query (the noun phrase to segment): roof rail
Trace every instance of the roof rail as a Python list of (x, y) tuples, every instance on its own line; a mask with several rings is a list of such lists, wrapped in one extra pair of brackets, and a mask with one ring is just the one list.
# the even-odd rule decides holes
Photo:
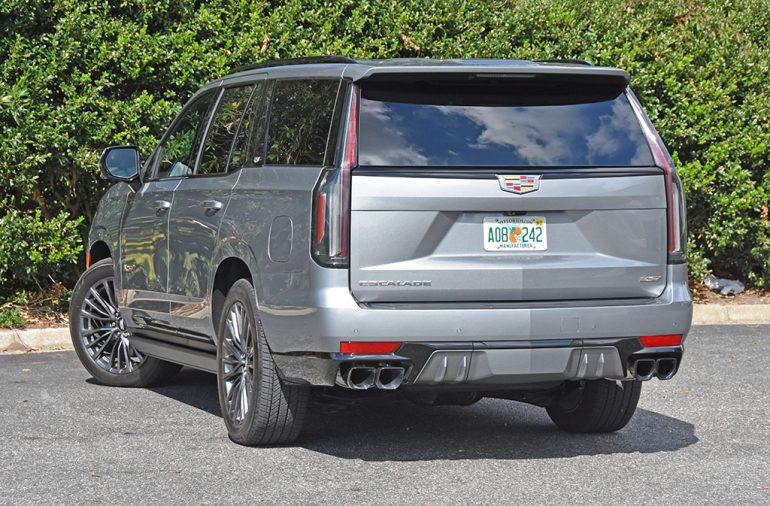
[(535, 60), (536, 63), (549, 64), (567, 64), (578, 65), (593, 66), (593, 64), (585, 60), (579, 59), (547, 59), (543, 60)]
[(257, 69), (291, 65), (314, 64), (326, 64), (355, 63), (355, 60), (348, 57), (331, 55), (319, 56), (303, 57), (274, 60), (269, 60), (265, 62), (241, 66), (234, 69), (232, 73), (247, 71)]

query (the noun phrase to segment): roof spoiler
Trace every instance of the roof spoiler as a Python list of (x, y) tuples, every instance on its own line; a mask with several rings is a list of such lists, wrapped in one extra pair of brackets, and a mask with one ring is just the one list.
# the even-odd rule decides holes
[(630, 75), (621, 69), (605, 67), (547, 64), (534, 64), (530, 65), (510, 66), (465, 65), (461, 66), (424, 67), (420, 66), (394, 66), (372, 67), (360, 75), (352, 77), (354, 81), (366, 80), (368, 81), (419, 80), (440, 80), (447, 79), (456, 80), (493, 79), (508, 79), (522, 81), (538, 79), (545, 79), (553, 81), (565, 81), (594, 82), (598, 84), (608, 84), (614, 87), (625, 88), (630, 83)]

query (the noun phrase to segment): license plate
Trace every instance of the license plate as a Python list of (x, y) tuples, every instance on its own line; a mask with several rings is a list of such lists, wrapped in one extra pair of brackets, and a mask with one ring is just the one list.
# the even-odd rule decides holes
[(537, 216), (513, 216), (511, 217), (485, 217), (483, 221), (484, 247), (485, 251), (539, 251), (547, 249), (546, 218)]

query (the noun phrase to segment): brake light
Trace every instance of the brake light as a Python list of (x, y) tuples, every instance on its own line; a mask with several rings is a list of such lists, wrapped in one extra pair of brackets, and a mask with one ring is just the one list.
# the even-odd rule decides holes
[(314, 214), (311, 250), (313, 258), (321, 265), (329, 267), (347, 267), (349, 260), (350, 183), (351, 171), (357, 164), (358, 96), (358, 86), (352, 86), (347, 106), (346, 130), (344, 134), (339, 167), (324, 170), (314, 191)]
[(683, 256), (686, 239), (685, 206), (683, 193), (681, 189), (681, 183), (674, 169), (673, 161), (660, 137), (655, 131), (651, 123), (644, 113), (639, 102), (629, 89), (627, 96), (650, 149), (655, 163), (659, 167), (664, 170), (666, 187), (668, 243), (668, 253)]
[(401, 342), (340, 342), (340, 352), (343, 354), (392, 354), (401, 344)]
[(668, 335), (656, 335), (640, 336), (640, 341), (644, 347), (667, 347), (680, 346), (682, 342), (683, 334), (670, 334)]

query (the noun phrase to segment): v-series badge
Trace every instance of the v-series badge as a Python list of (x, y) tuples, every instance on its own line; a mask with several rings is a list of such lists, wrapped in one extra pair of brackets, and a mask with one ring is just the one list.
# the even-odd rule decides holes
[(384, 281), (360, 281), (358, 286), (367, 287), (376, 287), (374, 286), (386, 287), (390, 286), (397, 287), (416, 287), (431, 286), (432, 282), (425, 280), (406, 281), (394, 280), (386, 280)]

